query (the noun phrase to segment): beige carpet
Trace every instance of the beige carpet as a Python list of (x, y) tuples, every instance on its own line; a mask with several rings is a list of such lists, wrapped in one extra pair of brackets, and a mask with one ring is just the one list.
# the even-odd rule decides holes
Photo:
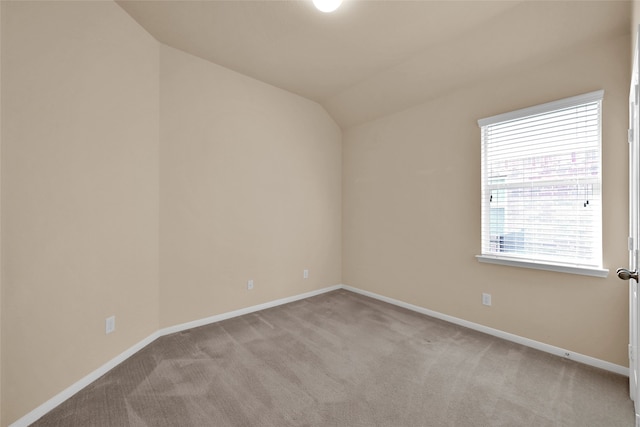
[(633, 426), (633, 407), (628, 395), (628, 378), (579, 364), (431, 318), (347, 291), (340, 290), (304, 300), (164, 337), (154, 342), (34, 424), (38, 426), (375, 426), (399, 427), (404, 426), (555, 426), (598, 427)]

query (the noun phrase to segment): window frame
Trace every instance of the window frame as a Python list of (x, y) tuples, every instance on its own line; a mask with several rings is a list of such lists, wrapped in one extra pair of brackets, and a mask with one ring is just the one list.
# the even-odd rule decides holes
[[(539, 260), (529, 257), (513, 257), (484, 252), (484, 239), (490, 238), (484, 234), (489, 232), (490, 220), (485, 210), (489, 208), (482, 202), (481, 235), (481, 254), (475, 257), (479, 262), (493, 264), (575, 274), (598, 277), (608, 277), (609, 270), (603, 267), (602, 239), (600, 239), (600, 266), (588, 266), (583, 264), (557, 263), (544, 260)], [(602, 199), (602, 102), (604, 95), (604, 90), (600, 90), (513, 111), (478, 120), (478, 125), (483, 133), (485, 126), (496, 124), (573, 107), (588, 103), (599, 102), (599, 113), (598, 120), (599, 136), (600, 190)], [(485, 181), (484, 173), (486, 159), (484, 154), (481, 154), (481, 198), (489, 185)], [(600, 232), (602, 234), (602, 207), (599, 212)]]

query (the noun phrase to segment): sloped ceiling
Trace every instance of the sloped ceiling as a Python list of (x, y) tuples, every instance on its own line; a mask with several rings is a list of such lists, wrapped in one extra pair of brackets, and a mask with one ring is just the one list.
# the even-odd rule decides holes
[(277, 1), (185, 1), (124, 0), (117, 3), (160, 42), (318, 102), (345, 128), (405, 109), (459, 86), (484, 78), (501, 70), (529, 66), (547, 60), (576, 45), (605, 37), (628, 34), (630, 30), (631, 3), (624, 1), (545, 1), (541, 0), (511, 1), (431, 1), (384, 1), (346, 0), (338, 11), (328, 14), (317, 11), (309, 0)]

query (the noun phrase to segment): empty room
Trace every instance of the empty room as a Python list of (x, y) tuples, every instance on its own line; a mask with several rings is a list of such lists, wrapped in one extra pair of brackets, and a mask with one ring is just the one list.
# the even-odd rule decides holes
[(640, 426), (639, 296), (637, 290), (640, 231), (640, 137), (637, 41), (640, 1), (331, 0), (249, 1), (130, 0), (0, 1), (0, 426), (464, 426)]

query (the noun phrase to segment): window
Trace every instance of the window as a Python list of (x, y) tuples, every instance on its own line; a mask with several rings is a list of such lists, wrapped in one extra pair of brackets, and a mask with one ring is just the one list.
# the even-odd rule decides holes
[(482, 251), (478, 261), (606, 277), (608, 270), (602, 268), (601, 149), (601, 108), (603, 90), (479, 120), (482, 138), (482, 177)]

